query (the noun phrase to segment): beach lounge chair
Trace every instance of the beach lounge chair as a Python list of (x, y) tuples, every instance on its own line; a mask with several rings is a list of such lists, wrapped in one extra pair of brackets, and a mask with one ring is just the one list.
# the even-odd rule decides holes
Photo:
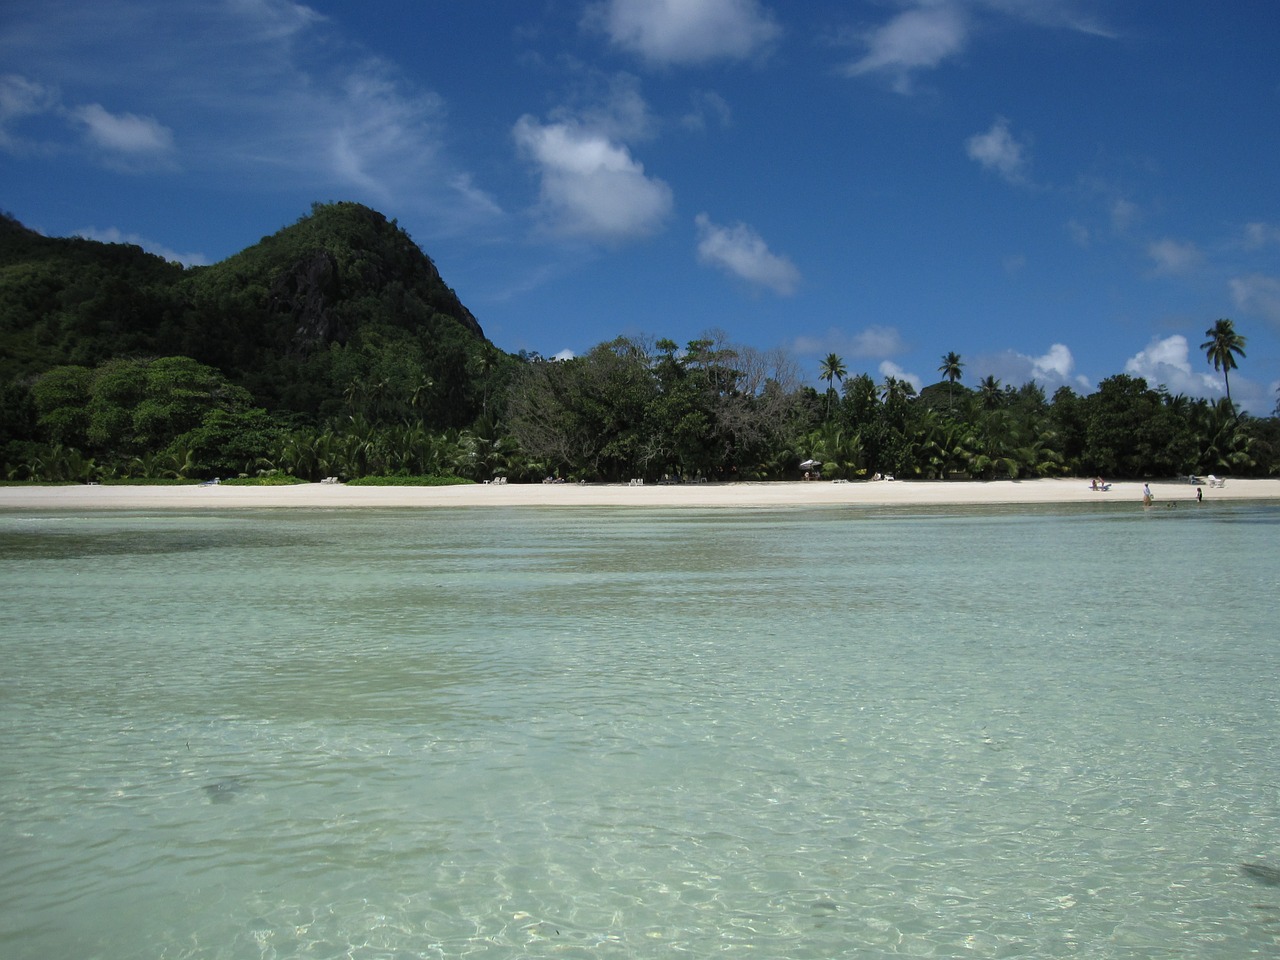
[(1213, 475), (1208, 475), (1207, 480), (1208, 485), (1212, 488), (1213, 487), (1221, 488), (1225, 486), (1225, 478), (1219, 478)]

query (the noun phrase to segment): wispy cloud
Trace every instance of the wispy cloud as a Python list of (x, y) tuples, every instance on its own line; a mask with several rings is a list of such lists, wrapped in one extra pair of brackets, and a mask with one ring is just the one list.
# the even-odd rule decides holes
[(879, 75), (887, 76), (894, 91), (905, 95), (914, 92), (914, 77), (920, 72), (934, 69), (959, 56), (968, 48), (978, 27), (986, 18), (1009, 18), (1028, 25), (1054, 29), (1065, 29), (1105, 37), (1114, 36), (1101, 20), (1081, 11), (1078, 0), (901, 0), (901, 11), (879, 26), (858, 31), (853, 35), (864, 53), (843, 68), (848, 76)]
[(1262, 274), (1253, 274), (1233, 278), (1228, 282), (1234, 304), (1240, 310), (1260, 316), (1274, 324), (1280, 325), (1280, 278)]
[(85, 128), (87, 138), (97, 147), (115, 153), (138, 156), (168, 154), (174, 149), (173, 131), (152, 117), (143, 117), (130, 113), (113, 114), (97, 103), (74, 108), (69, 115)]
[(181, 253), (134, 233), (126, 233), (114, 227), (102, 229), (88, 227), (74, 232), (76, 236), (105, 243), (135, 245), (168, 261), (181, 263), (187, 266), (207, 265), (210, 261), (203, 253)]
[(833, 352), (850, 359), (885, 359), (905, 352), (908, 348), (899, 331), (893, 327), (881, 325), (871, 325), (852, 335), (833, 327), (822, 336), (802, 335), (793, 340), (791, 348), (795, 353), (806, 355), (818, 355)]
[(1147, 247), (1147, 255), (1153, 263), (1155, 272), (1160, 275), (1174, 275), (1186, 273), (1201, 264), (1202, 256), (1196, 245), (1190, 242), (1166, 238), (1149, 243)]
[(853, 356), (869, 358), (892, 356), (905, 350), (906, 346), (900, 333), (896, 328), (879, 325), (871, 325), (855, 335), (850, 345)]
[(853, 76), (882, 72), (891, 76), (894, 90), (903, 94), (911, 93), (913, 71), (934, 68), (963, 49), (968, 39), (969, 28), (966, 13), (958, 4), (922, 4), (901, 12), (883, 25), (863, 34), (862, 39), (867, 49), (865, 54), (845, 68), (846, 75)]
[[(169, 0), (162, 4), (129, 0), (105, 0), (95, 5), (27, 4), (0, 37), (0, 53), (16, 73), (0, 83), (0, 149), (25, 144), (52, 153), (85, 152), (115, 170), (161, 160), (191, 172), (266, 189), (306, 183), (315, 191), (340, 191), (358, 199), (390, 204), (407, 213), (427, 213), (439, 231), (492, 219), (500, 207), (449, 154), (444, 104), (438, 95), (413, 83), (401, 69), (372, 55), (311, 7), (288, 0)], [(37, 113), (65, 120), (63, 138), (46, 122), (36, 137), (22, 123)]]
[(1255, 250), (1274, 244), (1280, 244), (1280, 226), (1258, 221), (1247, 223), (1243, 229), (1243, 242), (1246, 249)]
[(967, 155), (985, 169), (993, 171), (1011, 183), (1019, 184), (1026, 182), (1026, 170), (1028, 163), (1025, 146), (1014, 138), (1009, 129), (1009, 121), (1002, 117), (997, 117), (988, 131), (970, 137), (965, 143)]
[(662, 64), (691, 65), (717, 60), (749, 58), (769, 45), (780, 34), (780, 28), (770, 13), (756, 0), (604, 0), (588, 6), (583, 22), (586, 27), (605, 33), (614, 44), (652, 62)]
[(788, 258), (771, 252), (762, 237), (748, 225), (739, 223), (727, 227), (713, 223), (705, 212), (694, 218), (698, 236), (697, 253), (700, 262), (718, 268), (752, 284), (768, 288), (780, 295), (791, 295), (800, 281), (800, 272)]
[(9, 152), (30, 148), (32, 144), (11, 129), (26, 118), (48, 113), (56, 107), (58, 100), (57, 92), (26, 77), (15, 74), (0, 75), (0, 149)]
[(691, 108), (681, 119), (681, 123), (685, 128), (693, 130), (703, 130), (710, 126), (726, 128), (731, 126), (733, 117), (731, 107), (724, 97), (713, 91), (695, 91), (691, 96)]

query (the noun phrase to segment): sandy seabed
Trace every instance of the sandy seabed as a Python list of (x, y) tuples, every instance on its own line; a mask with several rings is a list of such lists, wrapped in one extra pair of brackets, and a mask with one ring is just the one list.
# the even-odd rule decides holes
[[(0, 509), (76, 511), (99, 510), (199, 510), (203, 509), (423, 507), (637, 507), (744, 508), (861, 505), (911, 506), (1094, 503), (1129, 503), (1142, 506), (1143, 482), (1114, 482), (1107, 491), (1094, 491), (1086, 478), (1009, 481), (744, 482), (695, 484), (481, 484), (438, 487), (353, 486), (325, 483), (278, 486), (194, 485), (172, 486), (97, 485), (0, 487)], [(1280, 500), (1280, 479), (1230, 479), (1221, 487), (1201, 485), (1206, 503), (1227, 500)], [(1196, 486), (1183, 482), (1151, 482), (1155, 505), (1196, 502)]]

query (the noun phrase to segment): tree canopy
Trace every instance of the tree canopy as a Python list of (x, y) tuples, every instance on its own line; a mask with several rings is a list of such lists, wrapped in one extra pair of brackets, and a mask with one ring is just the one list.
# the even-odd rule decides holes
[(426, 256), (394, 222), (358, 204), (317, 204), (309, 215), (217, 265), (187, 269), (128, 246), (41, 237), (9, 218), (0, 220), (0, 465), (8, 479), (80, 480), (119, 477), (186, 477), (275, 474), (310, 480), (380, 474), (592, 480), (795, 479), (804, 460), (821, 460), (827, 478), (859, 479), (883, 473), (931, 479), (1024, 477), (1074, 473), (1133, 477), (1197, 473), (1270, 474), (1280, 466), (1280, 421), (1237, 415), (1229, 397), (1229, 375), (1246, 341), (1225, 318), (1206, 331), (1205, 356), (1226, 379), (1227, 399), (1219, 403), (1180, 396), (1128, 374), (1108, 378), (1087, 396), (1062, 387), (1049, 400), (1039, 384), (1006, 385), (990, 374), (971, 389), (961, 384), (964, 363), (954, 350), (941, 355), (940, 380), (917, 391), (904, 379), (850, 372), (842, 357), (830, 352), (817, 369), (826, 395), (803, 383), (796, 361), (783, 350), (758, 351), (714, 330), (681, 346), (668, 338), (617, 337), (563, 362), (496, 349)]

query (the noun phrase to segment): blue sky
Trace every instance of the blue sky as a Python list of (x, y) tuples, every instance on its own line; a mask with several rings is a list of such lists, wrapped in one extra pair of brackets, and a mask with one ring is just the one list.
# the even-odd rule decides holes
[(578, 353), (622, 333), (692, 340), (712, 329), (758, 349), (787, 348), (815, 386), (821, 357), (835, 351), (851, 371), (935, 383), (943, 353), (959, 352), (967, 385), (987, 376), (1091, 392), (1102, 378), (1127, 371), (1191, 396), (1221, 397), (1223, 384), (1198, 347), (1216, 318), (1229, 316), (1249, 342), (1231, 393), (1251, 413), (1269, 414), (1280, 386), (1280, 13), (1273, 0), (597, 0), (46, 0), (6, 0), (0, 14), (0, 207), (43, 234), (127, 241), (188, 264), (214, 263), (305, 215), (313, 201), (359, 200), (396, 219), (432, 258), (499, 348)]

